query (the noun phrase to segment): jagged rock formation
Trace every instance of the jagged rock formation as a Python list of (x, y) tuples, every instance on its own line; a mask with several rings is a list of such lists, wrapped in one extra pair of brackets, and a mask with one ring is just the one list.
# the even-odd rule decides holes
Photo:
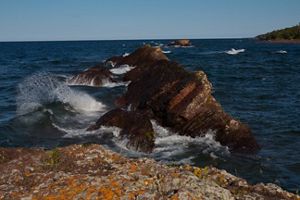
[[(181, 66), (178, 63), (170, 61), (162, 52), (160, 48), (155, 48), (148, 46), (143, 46), (128, 56), (126, 57), (113, 57), (106, 62), (112, 62), (116, 65), (121, 65), (126, 64), (135, 66), (135, 68), (125, 74), (124, 81), (131, 81), (125, 94), (117, 100), (119, 106), (125, 108), (130, 106), (132, 110), (141, 113), (145, 113), (150, 119), (153, 118), (163, 125), (171, 128), (181, 134), (193, 137), (200, 136), (211, 130), (216, 132), (216, 140), (236, 151), (256, 151), (259, 147), (248, 126), (233, 118), (222, 110), (221, 106), (212, 95), (212, 85), (208, 80), (204, 72), (200, 71), (192, 73), (188, 72)], [(133, 122), (131, 125), (133, 130), (135, 125)]]
[(95, 125), (90, 126), (88, 129), (89, 131), (98, 129), (102, 126), (114, 126), (122, 129), (121, 130), (119, 138), (128, 139), (129, 141), (127, 145), (128, 148), (133, 148), (134, 150), (146, 152), (151, 152), (154, 147), (154, 133), (150, 119), (148, 119), (145, 113), (141, 113), (134, 111), (127, 111), (120, 109), (117, 109), (110, 111), (103, 116), (97, 121)]
[(92, 67), (87, 70), (76, 75), (69, 80), (68, 83), (72, 85), (81, 85), (94, 86), (98, 87), (101, 86), (106, 83), (111, 82), (115, 82), (113, 78), (113, 74), (108, 69), (101, 65), (97, 65), (93, 67)]
[(94, 145), (76, 145), (45, 151), (41, 149), (7, 148), (0, 148), (0, 199), (8, 200), (17, 199), (40, 199), (38, 200), (49, 199), (57, 200), (64, 199), (96, 199), (115, 200), (154, 199), (176, 199), (180, 200), (193, 199), (205, 199), (209, 200), (216, 199), (278, 200), (282, 199), (293, 200), (298, 200), (300, 197), (291, 193), (285, 191), (273, 184), (265, 184), (249, 185), (245, 180), (236, 177), (224, 171), (211, 167), (200, 168), (187, 165), (183, 166), (167, 166), (146, 158), (134, 159), (129, 159), (111, 151), (107, 150), (101, 146), (92, 144)]

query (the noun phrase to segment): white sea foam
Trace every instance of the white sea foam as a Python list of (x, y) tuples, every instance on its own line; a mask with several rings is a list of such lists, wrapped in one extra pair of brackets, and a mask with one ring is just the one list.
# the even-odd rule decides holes
[(191, 163), (194, 156), (190, 156), (187, 160), (184, 155), (192, 149), (197, 150), (197, 152), (208, 155), (213, 158), (217, 158), (220, 154), (224, 155), (225, 154), (229, 154), (229, 150), (227, 146), (222, 146), (219, 142), (215, 141), (215, 131), (209, 131), (202, 136), (197, 137), (193, 138), (189, 136), (178, 135), (178, 134), (173, 132), (168, 129), (161, 126), (153, 120), (151, 120), (154, 131), (156, 134), (155, 144), (155, 148), (152, 154), (155, 157), (164, 160), (172, 160), (172, 158), (177, 157), (184, 156), (184, 160), (180, 161), (183, 162)]
[(278, 50), (280, 51), (276, 51), (276, 53), (281, 54), (287, 54), (287, 51), (283, 50)]
[(110, 69), (110, 72), (114, 73), (112, 74), (116, 74), (118, 75), (123, 74), (129, 71), (130, 71), (136, 67), (133, 67), (126, 64), (124, 65), (122, 65), (116, 68), (114, 68)]
[[(203, 154), (209, 156), (214, 159), (218, 158), (221, 155), (226, 155), (230, 154), (228, 148), (222, 145), (214, 139), (215, 135), (215, 131), (209, 131), (203, 136), (194, 138), (187, 136), (178, 135), (177, 133), (173, 132), (167, 128), (161, 126), (155, 121), (151, 119), (152, 126), (154, 130), (156, 138), (155, 141), (155, 147), (152, 153), (148, 154), (131, 149), (129, 145), (129, 139), (125, 137), (120, 136), (121, 129), (117, 127), (111, 126), (113, 127), (101, 126), (99, 130), (91, 131), (86, 131), (86, 128), (82, 129), (73, 129), (63, 128), (53, 123), (53, 126), (59, 130), (65, 133), (64, 138), (72, 138), (89, 136), (93, 135), (101, 138), (107, 134), (111, 134), (112, 138), (110, 139), (115, 146), (113, 148), (117, 151), (124, 154), (131, 156), (137, 157), (144, 156), (149, 156), (167, 163), (180, 164), (193, 164), (193, 160), (200, 154)], [(198, 152), (198, 154), (192, 153), (193, 152)]]
[(164, 51), (161, 51), (165, 54), (169, 54), (173, 52), (169, 50), (168, 50)]
[(127, 53), (125, 53), (121, 56), (126, 57), (130, 55), (130, 53), (125, 52)]
[(107, 61), (107, 62), (104, 60), (105, 65), (108, 67), (115, 67), (115, 64), (117, 64), (112, 61)]
[(236, 55), (240, 53), (245, 52), (245, 49), (235, 49), (233, 48), (230, 50), (224, 52), (230, 55)]
[(83, 92), (77, 91), (72, 89), (64, 82), (58, 79), (55, 75), (48, 73), (38, 73), (26, 78), (23, 82), (18, 85), (17, 106), (17, 114), (22, 115), (27, 113), (32, 112), (50, 103), (59, 102), (70, 105), (74, 109), (78, 111), (100, 111), (105, 109), (105, 105), (100, 102), (96, 101), (93, 97)]
[(109, 80), (106, 79), (102, 81), (102, 87), (112, 88), (115, 87), (121, 86), (125, 86), (127, 87), (130, 83), (130, 81), (126, 82), (121, 81), (119, 82), (113, 82)]
[(86, 128), (80, 129), (69, 129), (61, 127), (54, 123), (52, 123), (53, 126), (59, 130), (65, 133), (67, 133), (62, 137), (66, 138), (85, 137), (85, 136), (96, 135), (102, 136), (104, 134), (111, 134), (115, 137), (118, 138), (120, 134), (121, 130), (120, 128), (112, 126), (111, 127), (105, 126), (101, 126), (100, 129), (92, 131), (87, 131)]

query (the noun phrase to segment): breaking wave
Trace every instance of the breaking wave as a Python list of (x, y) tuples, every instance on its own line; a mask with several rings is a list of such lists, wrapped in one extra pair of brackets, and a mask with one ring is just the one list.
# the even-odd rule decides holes
[(283, 50), (278, 50), (280, 51), (276, 51), (276, 53), (281, 54), (287, 54), (287, 51)]
[(165, 54), (169, 54), (173, 52), (169, 50), (168, 50), (164, 51), (161, 51)]
[(245, 52), (245, 49), (235, 49), (233, 48), (230, 50), (224, 52), (230, 55), (237, 55), (237, 54)]
[(122, 65), (118, 67), (110, 69), (110, 72), (114, 73), (112, 74), (116, 74), (118, 75), (123, 74), (129, 71), (130, 71), (136, 67), (133, 67), (126, 64), (124, 65)]
[(102, 87), (112, 88), (115, 87), (121, 86), (125, 86), (127, 87), (130, 83), (130, 81), (126, 82), (121, 81), (119, 82), (113, 82), (109, 80), (105, 79), (107, 80), (103, 80), (102, 83), (103, 83)]
[(80, 112), (85, 111), (100, 111), (105, 109), (105, 105), (100, 102), (96, 101), (93, 97), (83, 92), (74, 90), (69, 87), (65, 82), (65, 80), (60, 77), (50, 73), (38, 73), (24, 79), (24, 81), (19, 84), (17, 89), (18, 91), (17, 98), (17, 115), (23, 115), (32, 112), (44, 107), (48, 104), (59, 102), (59, 103), (66, 104), (70, 106), (75, 110)]
[[(153, 120), (151, 122), (154, 130), (156, 134), (155, 144), (155, 148), (152, 154), (156, 158), (160, 160), (169, 161), (178, 160), (179, 164), (185, 163), (188, 164), (192, 164), (192, 160), (198, 155), (194, 153), (194, 156), (190, 156), (186, 159), (186, 154), (189, 152), (198, 152), (209, 156), (213, 158), (217, 158), (222, 155), (230, 155), (229, 148), (220, 144), (220, 143), (215, 140), (215, 131), (209, 131), (203, 136), (193, 138), (189, 136), (178, 135), (170, 130), (159, 125)], [(192, 153), (188, 155), (193, 155)]]
[(125, 52), (127, 53), (125, 53), (121, 56), (126, 57), (130, 55), (130, 53)]

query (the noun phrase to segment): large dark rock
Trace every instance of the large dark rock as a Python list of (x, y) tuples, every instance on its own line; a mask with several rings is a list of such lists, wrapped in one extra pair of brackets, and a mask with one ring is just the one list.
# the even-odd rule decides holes
[(156, 62), (156, 61), (163, 60), (168, 60), (167, 56), (164, 55), (162, 51), (159, 47), (155, 48), (153, 48), (149, 45), (144, 45), (144, 46), (138, 49), (129, 55), (124, 57), (122, 56), (116, 56), (111, 58), (106, 61), (106, 63), (111, 62), (115, 65), (122, 65), (126, 64), (132, 66), (140, 65), (139, 66), (149, 65)]
[(222, 144), (229, 146), (232, 150), (243, 151), (256, 151), (259, 147), (248, 126), (233, 118), (222, 110), (221, 106), (212, 95), (211, 84), (202, 70), (194, 73), (187, 72), (183, 67), (176, 63), (169, 61), (166, 57), (159, 49), (148, 46), (144, 46), (125, 58), (119, 57), (115, 60), (116, 64), (134, 64), (136, 68), (127, 73), (124, 78), (127, 81), (131, 81), (126, 92), (118, 101), (119, 106), (130, 106), (133, 110), (147, 113), (149, 117), (153, 117), (163, 125), (174, 129), (180, 134), (195, 137), (203, 135), (211, 130), (216, 132), (216, 140)]
[(120, 109), (116, 109), (109, 112), (104, 115), (93, 125), (88, 128), (88, 131), (95, 130), (99, 129), (102, 126), (113, 126), (121, 128), (120, 137), (123, 139), (128, 139), (127, 147), (132, 148), (139, 151), (147, 152), (151, 152), (154, 146), (154, 132), (152, 128), (152, 124), (146, 114), (135, 111), (128, 111)]
[(113, 74), (108, 69), (101, 65), (97, 65), (93, 67), (92, 67), (87, 70), (76, 75), (69, 80), (68, 83), (74, 85), (83, 85), (94, 86), (98, 87), (101, 86), (106, 83), (111, 82), (115, 82), (112, 77), (113, 77)]

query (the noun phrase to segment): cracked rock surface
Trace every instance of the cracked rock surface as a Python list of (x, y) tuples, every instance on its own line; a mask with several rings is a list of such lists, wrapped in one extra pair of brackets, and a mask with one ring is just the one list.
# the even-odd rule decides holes
[(168, 166), (147, 158), (132, 159), (124, 157), (118, 154), (106, 149), (100, 145), (92, 144), (88, 145), (73, 145), (46, 151), (41, 149), (11, 148), (0, 148), (0, 199), (21, 199), (25, 200), (30, 199), (122, 199), (183, 199), (268, 199), (272, 200), (277, 199), (300, 199), (297, 195), (288, 192), (273, 184), (264, 184), (250, 185), (243, 179), (233, 176), (225, 171), (210, 167), (200, 168), (187, 165), (179, 166)]

